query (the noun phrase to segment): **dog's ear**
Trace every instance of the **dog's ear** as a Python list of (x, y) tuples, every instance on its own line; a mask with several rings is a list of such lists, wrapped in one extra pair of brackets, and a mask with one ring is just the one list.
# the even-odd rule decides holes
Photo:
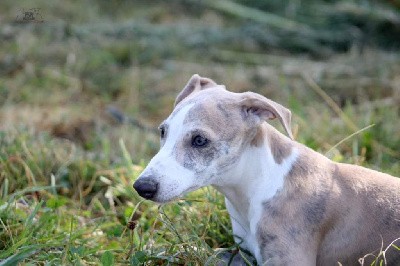
[(242, 108), (242, 111), (246, 117), (254, 116), (258, 117), (259, 121), (264, 121), (273, 119), (278, 118), (285, 130), (289, 137), (293, 140), (294, 138), (291, 131), (291, 112), (290, 110), (275, 102), (259, 94), (251, 92), (246, 92), (241, 94), (242, 98), (240, 104)]
[(208, 78), (202, 77), (197, 74), (194, 74), (190, 79), (184, 88), (179, 94), (176, 99), (175, 102), (174, 106), (175, 106), (184, 99), (186, 98), (190, 95), (201, 90), (206, 89), (212, 87), (219, 86), (214, 81)]

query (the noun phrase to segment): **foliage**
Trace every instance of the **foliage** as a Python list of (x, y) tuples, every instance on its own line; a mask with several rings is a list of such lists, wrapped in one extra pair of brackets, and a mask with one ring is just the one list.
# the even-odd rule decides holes
[[(140, 199), (131, 185), (158, 147), (158, 137), (153, 130), (171, 111), (175, 96), (194, 72), (209, 77), (237, 92), (252, 90), (263, 94), (289, 107), (294, 113), (293, 127), (296, 139), (338, 161), (359, 164), (400, 176), (400, 126), (398, 122), (400, 97), (400, 56), (394, 43), (398, 40), (398, 9), (393, 5), (364, 1), (291, 1), (284, 6), (282, 1), (214, 1), (155, 1), (152, 6), (143, 1), (51, 1), (16, 1), (6, 0), (1, 2), (0, 54), (0, 265), (63, 264), (130, 265), (193, 265), (214, 264), (219, 252), (236, 250), (222, 196), (209, 187), (188, 195), (185, 199), (161, 206)], [(44, 23), (16, 23), (15, 18), (21, 10), (37, 6), (41, 8)], [(361, 44), (349, 35), (353, 25), (359, 25), (356, 31), (371, 39)], [(294, 34), (290, 26), (311, 28), (311, 39), (306, 39), (303, 31)]]

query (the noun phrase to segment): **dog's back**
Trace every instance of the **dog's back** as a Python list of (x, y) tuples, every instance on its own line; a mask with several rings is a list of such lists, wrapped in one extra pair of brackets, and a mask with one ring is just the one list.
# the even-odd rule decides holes
[[(358, 166), (345, 164), (335, 164), (335, 169), (332, 178), (340, 183), (341, 194), (341, 198), (338, 199), (334, 225), (326, 234), (321, 243), (318, 259), (318, 265), (328, 265), (328, 262), (339, 261), (344, 265), (350, 265), (355, 264), (354, 258), (361, 258), (370, 253), (375, 255), (379, 254), (380, 250), (385, 250), (393, 241), (399, 246), (400, 241), (394, 241), (400, 238), (400, 180), (389, 175)], [(393, 247), (389, 247), (386, 256), (389, 265), (398, 265), (391, 262), (396, 262), (400, 263), (400, 251)], [(365, 257), (364, 265), (368, 265), (376, 258), (372, 255)]]

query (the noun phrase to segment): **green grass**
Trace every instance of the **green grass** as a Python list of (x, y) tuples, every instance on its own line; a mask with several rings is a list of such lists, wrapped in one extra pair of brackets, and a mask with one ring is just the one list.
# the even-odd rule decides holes
[[(33, 136), (8, 132), (1, 137), (1, 159), (2, 173), (0, 212), (1, 233), (0, 237), (0, 259), (8, 259), (1, 263), (12, 266), (14, 261), (24, 260), (24, 263), (77, 264), (93, 264), (97, 265), (107, 258), (119, 263), (130, 263), (134, 265), (146, 261), (183, 263), (187, 261), (197, 264), (213, 258), (217, 252), (212, 249), (218, 247), (233, 248), (232, 236), (229, 227), (229, 219), (223, 205), (222, 197), (210, 189), (204, 189), (188, 199), (162, 206), (141, 200), (133, 190), (132, 181), (141, 172), (142, 166), (131, 164), (131, 158), (125, 153), (125, 159), (111, 165), (95, 159), (91, 159), (79, 148), (73, 149), (71, 143), (51, 140), (49, 136), (41, 134)], [(126, 149), (121, 141), (121, 158)], [(137, 226), (133, 228), (126, 225), (133, 223)]]
[[(175, 97), (194, 72), (209, 77), (237, 92), (252, 90), (278, 101), (294, 111), (293, 128), (297, 140), (337, 161), (359, 164), (400, 177), (400, 131), (399, 114), (400, 92), (400, 54), (396, 51), (354, 47), (342, 53), (334, 53), (327, 57), (316, 59), (313, 54), (300, 54), (284, 48), (280, 49), (256, 38), (265, 25), (231, 16), (210, 7), (194, 5), (189, 1), (156, 2), (150, 6), (142, 1), (51, 1), (23, 1), (18, 4), (7, 0), (0, 4), (1, 34), (0, 62), (0, 265), (177, 265), (213, 265), (219, 252), (235, 250), (229, 218), (221, 195), (209, 187), (192, 193), (184, 199), (160, 206), (141, 199), (132, 188), (133, 182), (158, 148), (158, 136), (152, 131), (144, 131), (134, 125), (118, 123), (107, 111), (108, 105), (117, 106), (124, 113), (149, 128), (155, 128), (171, 111)], [(19, 24), (14, 22), (20, 8), (42, 7), (43, 24)]]

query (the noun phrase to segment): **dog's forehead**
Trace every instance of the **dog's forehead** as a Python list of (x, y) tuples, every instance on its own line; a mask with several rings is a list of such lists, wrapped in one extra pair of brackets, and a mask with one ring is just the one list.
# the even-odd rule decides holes
[(219, 89), (209, 89), (199, 92), (188, 100), (178, 104), (166, 121), (169, 125), (178, 123), (189, 124), (198, 124), (206, 126), (210, 126), (215, 130), (221, 131), (228, 121), (231, 120), (234, 113), (232, 110), (235, 100), (235, 96), (233, 93)]

